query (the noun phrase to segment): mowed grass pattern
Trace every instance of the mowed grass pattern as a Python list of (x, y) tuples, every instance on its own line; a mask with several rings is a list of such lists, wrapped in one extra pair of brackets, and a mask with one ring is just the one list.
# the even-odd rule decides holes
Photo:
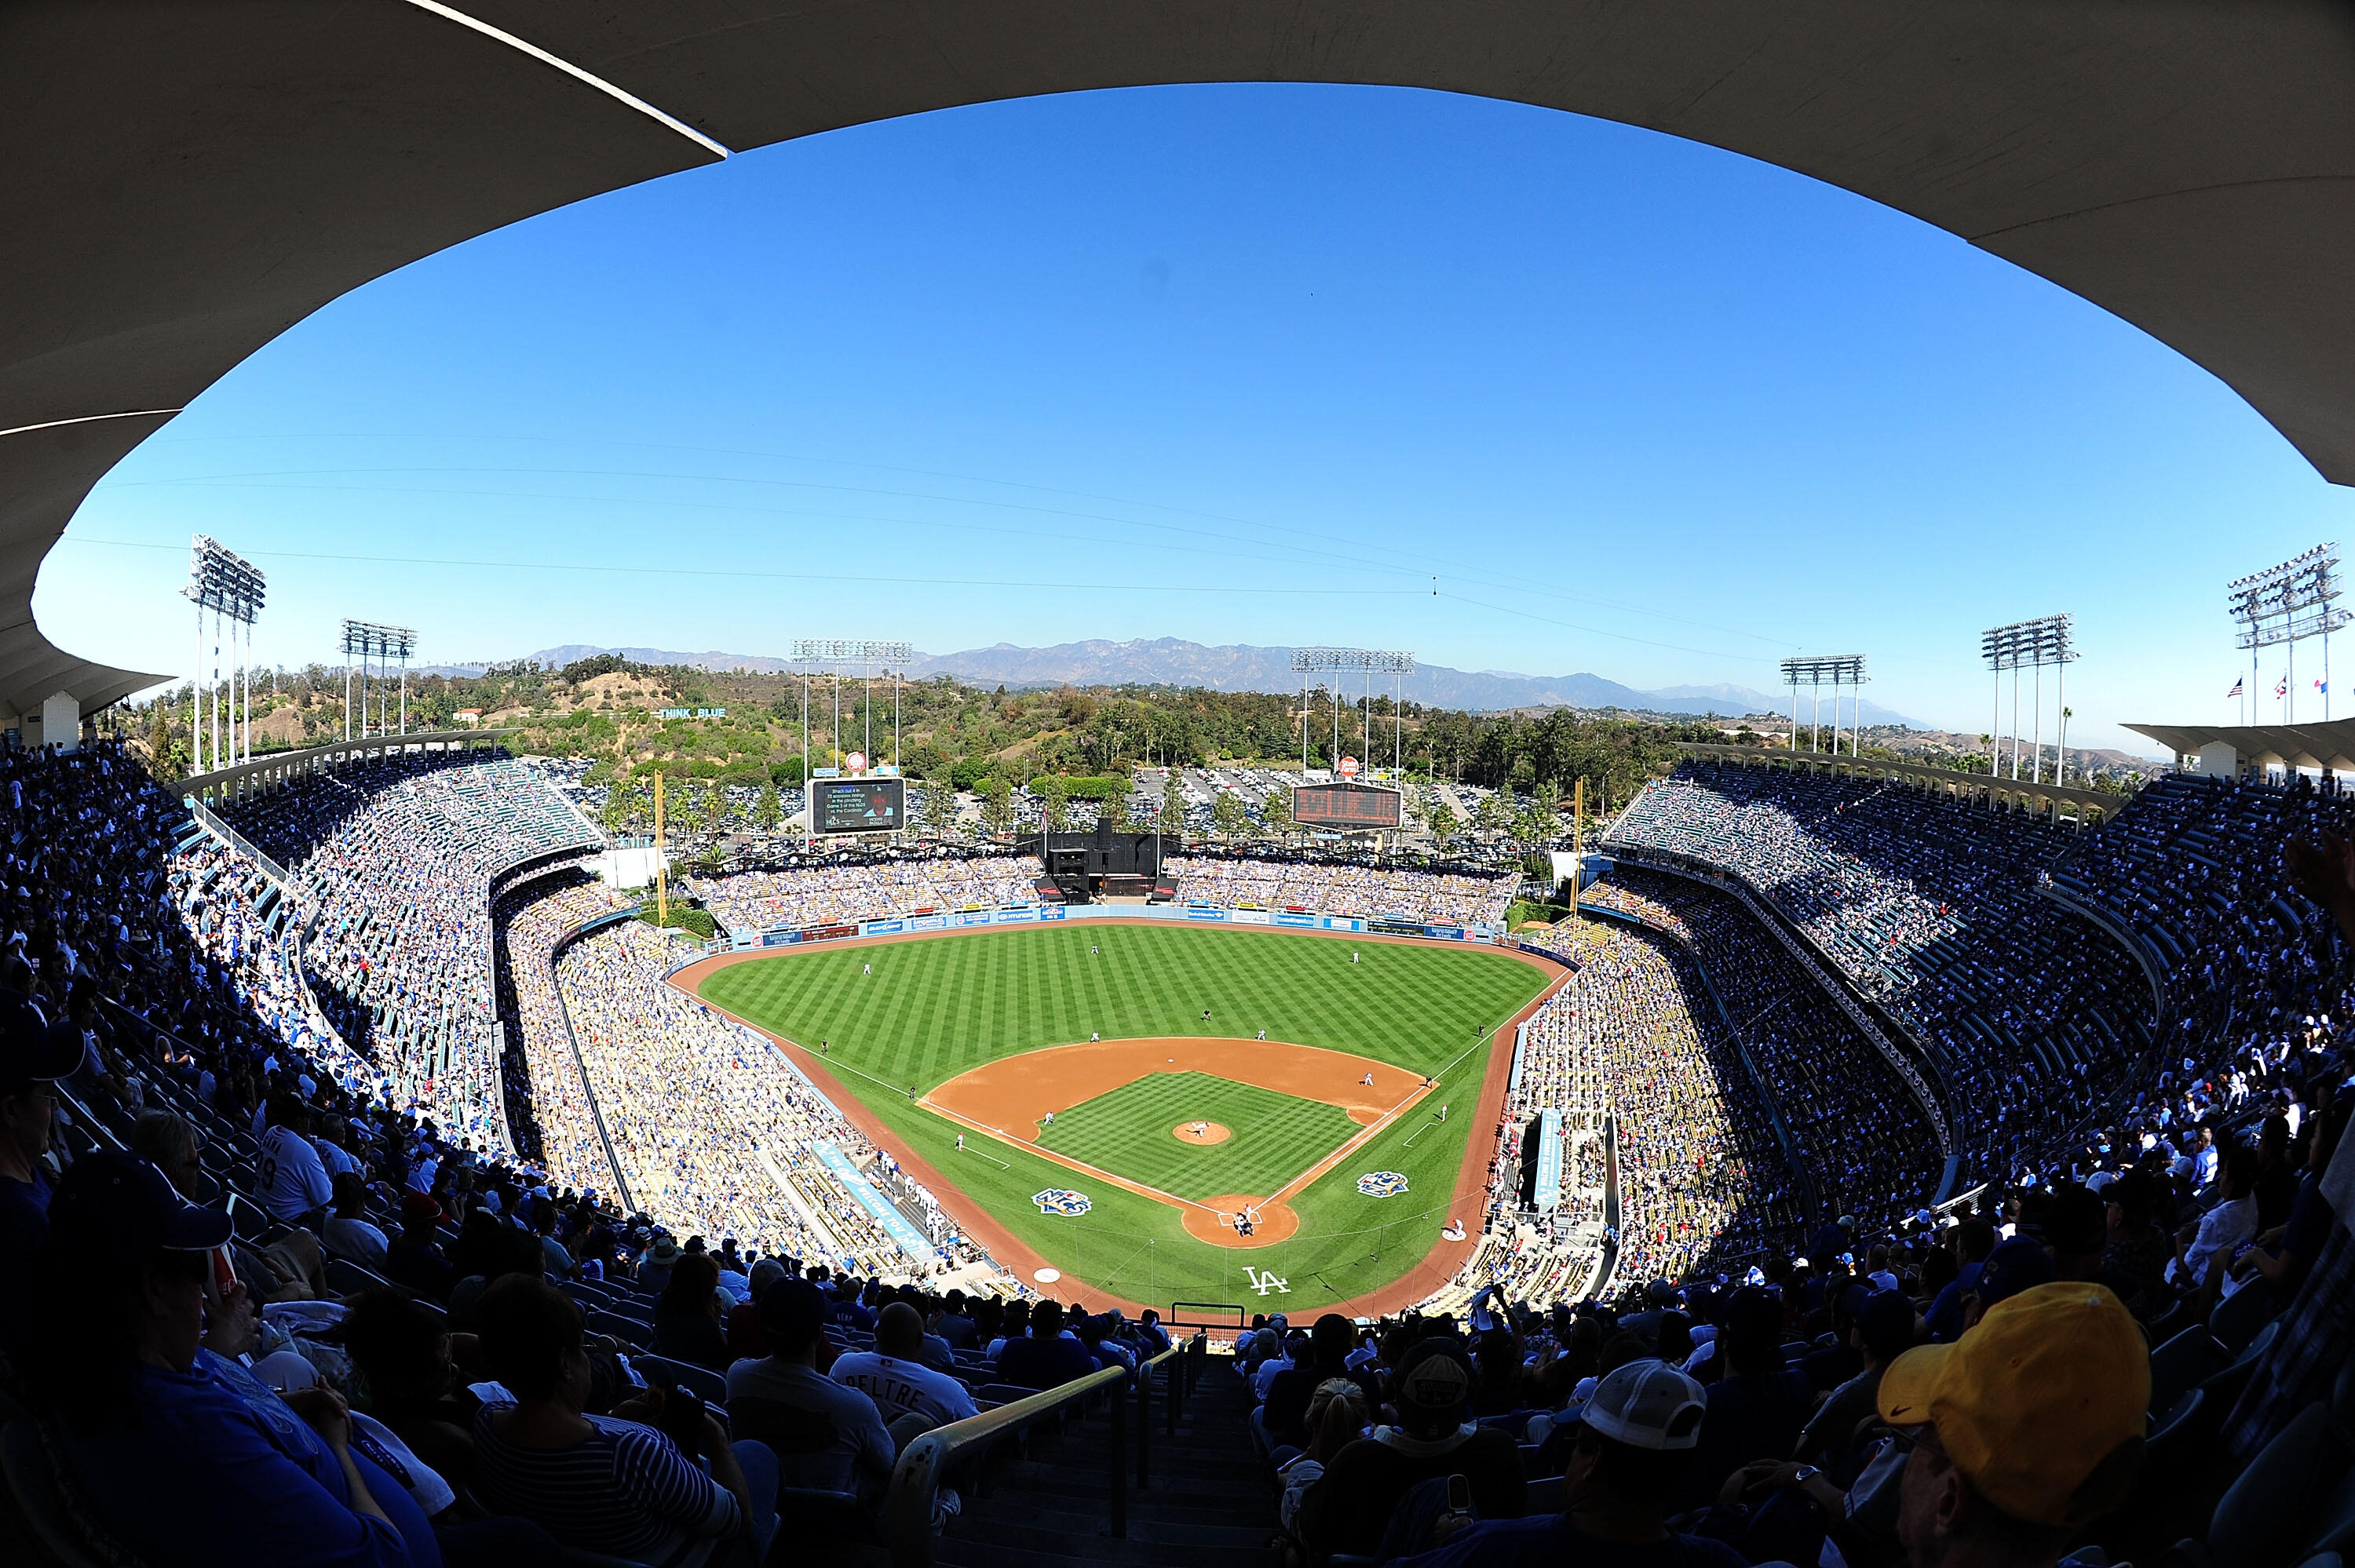
[[(1103, 1170), (1185, 1198), (1199, 1200), (1227, 1194), (1269, 1195), (1361, 1129), (1341, 1107), (1193, 1072), (1154, 1074), (1068, 1109), (1057, 1109), (1054, 1126), (1042, 1129), (1039, 1145)], [(1231, 1135), (1221, 1144), (1190, 1144), (1175, 1135), (1177, 1126), (1198, 1119), (1221, 1124)]]
[(794, 952), (716, 971), (700, 988), (704, 997), (814, 1050), (829, 1041), (832, 1057), (899, 1088), (921, 1093), (982, 1063), (1013, 1053), (1089, 1039), (1194, 1035), (1249, 1038), (1263, 1028), (1271, 1038), (1348, 1051), (1429, 1074), (1475, 1044), (1475, 1029), (1508, 1018), (1543, 984), (1530, 966), (1475, 948), (1367, 944), (1287, 934), (1103, 923), (960, 934), (914, 941)]
[[(1065, 1299), (1084, 1299), (1094, 1286), (1138, 1302), (1227, 1301), (1300, 1310), (1381, 1287), (1423, 1259), (1450, 1217), (1478, 1224), (1477, 1210), (1454, 1214), (1451, 1196), (1495, 1031), (1545, 987), (1547, 972), (1480, 947), (1369, 943), (1273, 931), (1102, 922), (971, 932), (913, 941), (796, 950), (715, 970), (699, 987), (706, 999), (813, 1051), (830, 1042), (825, 1066), (916, 1153), (1066, 1275)], [(1082, 1176), (1042, 1155), (975, 1136), (958, 1150), (954, 1123), (911, 1101), (946, 1079), (999, 1056), (1089, 1038), (1205, 1035), (1250, 1037), (1263, 1026), (1271, 1038), (1357, 1053), (1440, 1079), (1433, 1096), (1292, 1201), (1301, 1230), (1284, 1243), (1246, 1251), (1212, 1246), (1186, 1234), (1178, 1209)], [(1406, 1196), (1375, 1201), (1355, 1192), (1356, 1177), (1370, 1170), (1400, 1171), (1411, 1180)], [(1092, 1207), (1076, 1218), (1043, 1215), (1032, 1194), (1066, 1186), (1085, 1192)], [(1272, 1271), (1293, 1287), (1261, 1299), (1256, 1283)], [(1437, 1104), (1453, 1101), (1455, 1115), (1436, 1122)], [(1221, 1181), (1209, 1194), (1251, 1189)]]

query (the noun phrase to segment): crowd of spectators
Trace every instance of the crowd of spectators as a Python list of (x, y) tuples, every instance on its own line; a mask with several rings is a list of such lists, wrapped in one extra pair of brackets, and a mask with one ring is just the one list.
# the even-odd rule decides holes
[(1583, 1120), (1598, 1111), (1611, 1118), (1617, 1165), (1617, 1267), (1636, 1277), (1680, 1278), (1700, 1268), (1744, 1263), (1795, 1232), (1801, 1221), (1792, 1181), (1753, 1082), (1734, 1050), (1692, 959), (1670, 943), (1636, 930), (1603, 927), (1591, 932), (1572, 980), (1531, 1020), (1524, 1038), (1519, 1100), (1530, 1109), (1551, 1107)]
[(1317, 860), (1173, 854), (1164, 858), (1164, 873), (1177, 879), (1180, 897), (1222, 906), (1297, 910), (1359, 917), (1390, 917), (1433, 925), (1495, 925), (1502, 922), (1518, 884), (1514, 874), (1465, 870), (1435, 870)]
[(2134, 959), (2103, 928), (2037, 893), (2038, 877), (2073, 842), (2069, 831), (2027, 812), (1979, 810), (1924, 794), (1903, 783), (1698, 762), (1646, 787), (1606, 835), (1604, 847), (1667, 852), (1733, 874), (1801, 930), (1845, 977), (1917, 1033), (1944, 1078), (1959, 1148), (1972, 1174), (2017, 1175), (2095, 1106), (2113, 1100), (2154, 1034), (2152, 993)]
[[(873, 1158), (773, 1054), (663, 984), (669, 939), (636, 920), (584, 938), (549, 964), (558, 1012), (514, 990), (513, 1024), (570, 1014), (599, 1105), (632, 1111), (628, 1202), (527, 1163), (381, 1071), (336, 1055), (291, 972), (284, 895), (109, 746), (1, 760), (0, 995), (0, 1418), (37, 1424), (34, 1447), (8, 1446), (12, 1486), (39, 1468), (96, 1560), (545, 1563), (562, 1546), (662, 1560), (711, 1541), (733, 1562), (759, 1562), (780, 1533), (779, 1484), (841, 1488), (871, 1504), (912, 1435), (980, 1405), (990, 1384), (1039, 1388), (1137, 1362), (1168, 1342), (1152, 1321), (929, 1291), (882, 1232), (844, 1234), (859, 1204), (819, 1189), (812, 1142)], [(1483, 1247), (1461, 1312), (1255, 1325), (1237, 1353), (1281, 1526), (1310, 1557), (1357, 1551), (1432, 1568), (1485, 1568), (1666, 1545), (1650, 1562), (2045, 1566), (2073, 1543), (2122, 1555), (2182, 1519), (2206, 1529), (2202, 1487), (2135, 1487), (2145, 1451), (2162, 1478), (2258, 1469), (2272, 1512), (2231, 1520), (2296, 1561), (2321, 1545), (2350, 1469), (2326, 1402), (2355, 1344), (2350, 1019), (2337, 986), (2355, 941), (2355, 866), (2345, 800), (2299, 787), (2167, 785), (2050, 867), (2065, 891), (2116, 910), (2164, 959), (2170, 1002), (2165, 1055), (2067, 1144), (2030, 1144), (1961, 1202), (1910, 1211), (1902, 1176), (1811, 1140), (1806, 1161), (1861, 1197), (1840, 1220), (1784, 1218), (1796, 1185), (1767, 1186), (1773, 1106), (1800, 1139), (1894, 1142), (1903, 1097), (1872, 1097), (1865, 1046), (1772, 1027), (1812, 998), (1727, 898), (1657, 877), (1625, 880), (1693, 943), (1609, 927), (1557, 937), (1579, 973), (1535, 1022), (1514, 1109), (1611, 1116), (1617, 1165), (1568, 1182), (1623, 1197), (1612, 1300), (1547, 1299), (1520, 1247)], [(500, 911), (536, 947), (591, 906), (562, 878), (538, 879)], [(777, 1166), (760, 1176), (672, 1128), (681, 1095)], [(1763, 1196), (1755, 1228), (1710, 1206), (1714, 1171)], [(726, 1427), (686, 1391), (722, 1371)], [(455, 863), (490, 923), (490, 862)], [(428, 964), (401, 973), (418, 990), (474, 974)]]
[(1036, 902), (1035, 885), (1042, 870), (1035, 856), (999, 855), (847, 860), (776, 870), (753, 871), (690, 884), (719, 925), (737, 932), (856, 922), (911, 914), (1006, 906)]
[(762, 1247), (830, 1261), (862, 1273), (919, 1276), (986, 1260), (927, 1196), (927, 1256), (911, 1256), (825, 1162), (815, 1146), (828, 1143), (851, 1163), (870, 1162), (890, 1178), (894, 1169), (766, 1040), (663, 981), (680, 957), (675, 942), (643, 922), (628, 921), (588, 933), (557, 956), (555, 982), (613, 1150), (620, 1181), (634, 1205), (688, 1230), (743, 1237)]
[(636, 905), (575, 864), (532, 875), (501, 891), (494, 904), (498, 1012), (508, 1040), (505, 1054), (510, 1123), (520, 1153), (542, 1166), (556, 1181), (610, 1195), (619, 1189), (554, 977), (555, 954), (559, 942), (586, 921), (634, 908)]
[(318, 772), (225, 807), (224, 819), (293, 878), (309, 932), (304, 952), (313, 990), (340, 999), (328, 1006), (348, 1047), (368, 1059), (395, 1098), (427, 1107), (483, 1144), (509, 1147), (491, 969), (490, 885), (496, 876), (532, 859), (595, 842), (585, 823), (547, 784), (511, 758), (459, 751), (418, 749)]
[(1791, 1161), (1811, 1202), (1822, 1213), (1859, 1216), (1867, 1226), (1882, 1226), (1921, 1208), (1943, 1177), (1943, 1155), (1922, 1106), (1879, 1050), (1839, 1009), (1827, 1005), (1821, 989), (1728, 893), (1676, 877), (1622, 864), (1603, 885), (1626, 900), (1667, 914), (1669, 930), (1683, 933), (1713, 995), (1709, 1010), (1732, 1025), (1789, 1140)]

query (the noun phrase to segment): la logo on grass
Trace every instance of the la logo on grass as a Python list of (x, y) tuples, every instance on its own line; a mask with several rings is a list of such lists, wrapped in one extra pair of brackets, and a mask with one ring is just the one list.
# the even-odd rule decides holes
[(1244, 1270), (1248, 1279), (1258, 1294), (1263, 1297), (1271, 1293), (1289, 1293), (1288, 1281), (1268, 1271), (1260, 1271), (1246, 1264)]

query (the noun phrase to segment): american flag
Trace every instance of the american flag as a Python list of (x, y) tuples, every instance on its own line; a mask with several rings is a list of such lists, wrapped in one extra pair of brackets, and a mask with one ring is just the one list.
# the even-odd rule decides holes
[(2238, 698), (2243, 694), (2244, 682), (2237, 677), (2234, 685), (2227, 694), (2228, 700)]

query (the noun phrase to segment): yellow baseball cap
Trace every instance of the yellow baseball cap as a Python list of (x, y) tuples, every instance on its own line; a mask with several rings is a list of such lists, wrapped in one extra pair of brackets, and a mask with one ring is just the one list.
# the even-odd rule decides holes
[(2139, 1326), (2108, 1287), (2089, 1282), (2057, 1282), (2035, 1287), (1998, 1303), (1956, 1343), (1916, 1347), (1899, 1356), (1884, 1372), (1877, 1400), (1881, 1418), (1893, 1425), (1935, 1425), (1944, 1450), (1978, 1492), (2004, 1512), (2022, 1520), (2061, 1526), (2083, 1522), (2116, 1499), (2072, 1512), (2081, 1487), (2122, 1444), (2144, 1436), (2150, 1390), (2149, 1351)]

